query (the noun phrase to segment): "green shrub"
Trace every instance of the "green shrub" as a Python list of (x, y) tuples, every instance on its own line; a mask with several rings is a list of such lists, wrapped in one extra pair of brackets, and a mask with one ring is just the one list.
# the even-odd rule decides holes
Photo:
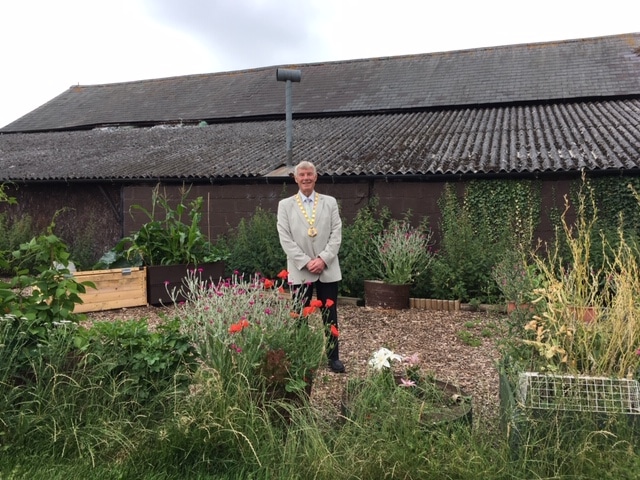
[(496, 293), (495, 283), (491, 276), (492, 267), (496, 262), (497, 248), (486, 248), (492, 244), (487, 226), (473, 219), (470, 214), (459, 201), (452, 186), (448, 185), (440, 202), (441, 214), (441, 228), (442, 236), (440, 245), (441, 249), (435, 256), (431, 268), (431, 279), (433, 292), (437, 298), (456, 298), (467, 302), (472, 298), (486, 298), (489, 293)]
[(277, 218), (276, 214), (257, 207), (253, 215), (248, 219), (241, 219), (238, 225), (228, 232), (226, 236), (217, 242), (222, 245), (230, 252), (227, 261), (227, 271), (229, 275), (235, 271), (247, 275), (259, 273), (268, 278), (275, 278), (280, 271), (287, 268), (286, 256), (280, 244), (277, 229)]
[(108, 322), (95, 322), (90, 329), (80, 329), (75, 343), (87, 363), (95, 370), (94, 381), (105, 381), (116, 378), (122, 386), (120, 394), (125, 398), (145, 399), (174, 385), (182, 389), (186, 388), (189, 376), (177, 376), (184, 368), (190, 372), (196, 369), (196, 352), (188, 336), (180, 332), (180, 319), (176, 318), (158, 325), (154, 331), (149, 330), (146, 319)]
[(364, 279), (374, 279), (378, 276), (376, 266), (372, 261), (373, 249), (371, 239), (381, 233), (391, 217), (391, 213), (388, 208), (379, 206), (379, 200), (375, 197), (358, 211), (353, 221), (349, 224), (343, 221), (342, 243), (339, 255), (342, 273), (342, 280), (340, 284), (340, 295), (364, 298)]
[(0, 213), (0, 254), (2, 254), (7, 264), (3, 266), (0, 262), (0, 274), (9, 275), (11, 272), (11, 265), (9, 253), (19, 248), (20, 244), (27, 242), (34, 236), (31, 216), (27, 215), (23, 216), (16, 220), (12, 220), (7, 211)]
[[(73, 320), (78, 318), (73, 313), (75, 305), (83, 302), (78, 295), (86, 291), (86, 286), (96, 287), (90, 282), (75, 282), (68, 269), (69, 255), (67, 247), (57, 236), (52, 233), (49, 226), (49, 233), (38, 236), (21, 245), (19, 249), (11, 253), (16, 264), (14, 277), (7, 283), (0, 283), (0, 311), (33, 320), (37, 319), (50, 322), (54, 320)], [(33, 269), (22, 268), (23, 264), (34, 265)]]
[[(48, 345), (50, 333), (56, 324), (61, 322), (76, 323), (85, 316), (72, 313), (76, 305), (82, 302), (78, 294), (85, 293), (87, 286), (94, 286), (91, 282), (79, 283), (70, 276), (67, 268), (69, 255), (65, 244), (57, 237), (50, 232), (21, 245), (19, 249), (13, 252), (13, 256), (18, 263), (16, 274), (8, 282), (0, 282), (0, 315), (4, 316), (7, 323), (5, 333), (11, 336), (11, 348), (13, 352), (16, 371), (28, 371), (43, 357), (43, 346)], [(35, 273), (19, 268), (20, 261), (35, 265)], [(13, 335), (17, 332), (23, 332), (18, 335)]]
[(530, 249), (535, 228), (539, 221), (540, 199), (538, 185), (531, 182), (505, 181), (485, 181), (468, 183), (463, 199), (459, 200), (452, 185), (447, 185), (440, 201), (441, 217), (441, 229), (440, 250), (435, 257), (430, 270), (431, 289), (437, 298), (458, 298), (465, 301), (475, 298), (483, 302), (492, 302), (501, 295), (491, 272), (507, 250), (518, 249)]

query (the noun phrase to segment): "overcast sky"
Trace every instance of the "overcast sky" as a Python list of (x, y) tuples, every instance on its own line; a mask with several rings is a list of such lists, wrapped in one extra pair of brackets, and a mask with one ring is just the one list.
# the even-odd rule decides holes
[(88, 85), (293, 64), (433, 52), (620, 34), (640, 31), (640, 0), (611, 0), (600, 2), (565, 0), (542, 0), (527, 2), (506, 0), (131, 0), (0, 0), (0, 128), (78, 84)]

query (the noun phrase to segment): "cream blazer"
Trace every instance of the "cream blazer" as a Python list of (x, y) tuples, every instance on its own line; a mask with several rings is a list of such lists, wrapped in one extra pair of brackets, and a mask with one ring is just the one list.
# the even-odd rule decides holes
[[(335, 282), (342, 279), (338, 256), (342, 235), (342, 223), (336, 198), (315, 192), (319, 195), (317, 205), (315, 227), (318, 233), (315, 237), (310, 237), (308, 233), (309, 225), (296, 200), (298, 194), (279, 201), (277, 219), (277, 228), (281, 245), (287, 257), (287, 269), (289, 273), (288, 282), (296, 285), (319, 280), (324, 283)], [(312, 274), (305, 266), (312, 258), (321, 257), (327, 266), (321, 274)]]

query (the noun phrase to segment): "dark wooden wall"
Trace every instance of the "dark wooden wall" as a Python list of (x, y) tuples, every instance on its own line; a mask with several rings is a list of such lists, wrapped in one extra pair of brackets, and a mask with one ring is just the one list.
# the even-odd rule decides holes
[[(18, 199), (18, 205), (0, 205), (0, 211), (5, 210), (15, 216), (30, 215), (37, 229), (44, 230), (57, 213), (55, 232), (70, 244), (80, 237), (89, 235), (93, 239), (96, 258), (111, 248), (121, 237), (138, 229), (148, 218), (142, 213), (130, 207), (138, 204), (150, 210), (153, 185), (131, 185), (108, 183), (72, 183), (22, 184), (8, 188), (8, 193)], [(352, 220), (360, 208), (366, 204), (369, 198), (376, 197), (398, 217), (410, 209), (416, 222), (426, 215), (438, 239), (440, 215), (438, 204), (445, 186), (445, 182), (429, 181), (390, 181), (355, 178), (350, 182), (333, 183), (321, 178), (316, 187), (317, 191), (334, 196), (338, 199), (343, 217), (348, 221)], [(201, 229), (213, 239), (235, 227), (241, 219), (251, 217), (258, 207), (275, 213), (279, 200), (298, 191), (294, 182), (282, 180), (256, 184), (192, 184), (188, 198), (202, 197), (204, 201)], [(542, 182), (542, 196), (543, 200), (541, 222), (537, 235), (544, 239), (552, 238), (552, 229), (547, 213), (553, 207), (562, 207), (564, 194), (568, 193), (572, 180), (553, 179)], [(180, 198), (180, 185), (163, 185), (163, 189), (172, 200)], [(458, 191), (464, 191), (464, 182), (459, 182)]]
[(16, 198), (17, 205), (0, 204), (0, 211), (6, 211), (15, 220), (29, 214), (36, 232), (45, 232), (50, 223), (55, 222), (54, 233), (63, 239), (69, 245), (80, 242), (92, 243), (96, 258), (109, 249), (122, 237), (122, 207), (121, 186), (113, 184), (112, 183), (32, 183), (8, 186), (7, 194)]
[[(409, 210), (413, 213), (412, 218), (417, 222), (426, 215), (437, 239), (439, 234), (440, 212), (438, 202), (442, 196), (446, 182), (420, 182), (372, 180), (356, 180), (351, 183), (328, 183), (320, 180), (316, 186), (316, 191), (336, 197), (340, 205), (342, 216), (348, 221), (352, 221), (359, 209), (366, 205), (370, 198), (377, 197), (382, 205), (387, 206), (395, 217), (399, 217)], [(225, 233), (242, 219), (251, 217), (257, 207), (270, 211), (276, 212), (279, 200), (297, 192), (297, 186), (293, 183), (274, 184), (230, 185), (193, 185), (189, 193), (190, 198), (204, 197), (202, 229), (212, 238)], [(552, 207), (562, 207), (563, 196), (568, 193), (572, 180), (558, 180), (542, 181), (542, 213), (537, 235), (544, 239), (552, 238), (553, 230), (547, 214)], [(136, 204), (151, 208), (151, 194), (152, 186), (133, 186), (124, 188), (123, 200), (127, 213), (130, 206)], [(123, 230), (128, 233), (136, 230), (146, 219), (145, 215), (132, 211), (133, 215), (125, 213)], [(168, 194), (169, 198), (180, 199), (180, 186), (164, 186), (163, 190)], [(459, 182), (458, 190), (461, 194), (464, 189), (464, 182)]]

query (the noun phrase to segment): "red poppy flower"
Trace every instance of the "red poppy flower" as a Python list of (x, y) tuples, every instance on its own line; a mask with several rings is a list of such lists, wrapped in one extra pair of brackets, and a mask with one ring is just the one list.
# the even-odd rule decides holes
[(278, 273), (277, 277), (283, 280), (286, 280), (288, 277), (288, 271), (284, 269)]
[(229, 329), (229, 333), (234, 334), (242, 331), (243, 327), (240, 323), (235, 323), (231, 325)]
[(334, 325), (331, 325), (330, 328), (330, 332), (333, 337), (339, 337), (339, 332), (338, 328)]
[(303, 310), (302, 315), (306, 317), (311, 315), (315, 312), (317, 307), (313, 306), (309, 305), (311, 306), (304, 307)]
[(274, 286), (274, 282), (273, 281), (269, 279), (265, 279), (264, 282), (264, 288), (269, 289), (273, 287)]
[(278, 292), (283, 294), (287, 292), (285, 290), (284, 287), (281, 286), (278, 288)]
[(299, 318), (299, 314), (295, 312), (291, 311), (293, 312), (290, 312), (290, 317), (294, 319), (295, 319)]
[(329, 299), (327, 299), (325, 303), (325, 307), (328, 308), (332, 307), (333, 306), (335, 302), (333, 300)]
[(310, 306), (313, 307), (317, 308), (321, 308), (323, 305), (322, 301), (315, 299), (317, 300), (313, 300), (310, 302)]
[(245, 328), (250, 326), (250, 323), (244, 318), (241, 319), (241, 320), (231, 325), (229, 329), (229, 333), (233, 334), (234, 333), (238, 333), (242, 331)]

